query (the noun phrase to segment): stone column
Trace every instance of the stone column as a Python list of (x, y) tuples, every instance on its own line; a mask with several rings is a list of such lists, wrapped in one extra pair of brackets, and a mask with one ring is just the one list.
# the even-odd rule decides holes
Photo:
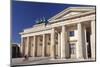
[(27, 40), (25, 44), (25, 55), (29, 56), (28, 55), (28, 51), (29, 41), (29, 37), (27, 37)]
[(21, 37), (21, 42), (20, 49), (21, 57), (24, 53), (23, 49), (24, 49), (23, 41), (23, 37)]
[(25, 51), (26, 41), (26, 37), (23, 37), (23, 41), (22, 50), (22, 55), (25, 56)]
[(58, 56), (60, 59), (61, 55), (61, 35), (62, 34), (58, 33)]
[(52, 28), (51, 37), (51, 44), (50, 51), (51, 55), (50, 53), (52, 59), (56, 58), (55, 57), (55, 36), (54, 38), (55, 34), (55, 30), (56, 29)]
[(87, 45), (88, 45), (87, 40), (86, 31), (86, 27), (84, 25), (84, 39), (85, 37), (84, 44), (84, 48), (85, 56), (84, 54), (85, 57), (83, 58), (87, 59), (88, 58), (88, 54)]
[(30, 47), (31, 45), (30, 50), (31, 50), (30, 53), (31, 51), (31, 56), (33, 56), (33, 46), (34, 48), (33, 43), (33, 37), (30, 37)]
[(96, 34), (95, 36), (95, 20), (94, 20), (92, 21), (91, 22), (91, 58), (95, 59), (95, 53), (96, 55), (95, 50), (95, 44), (96, 46), (95, 38)]
[(34, 36), (33, 39), (33, 57), (37, 56), (35, 55), (36, 53), (36, 36)]
[(45, 55), (45, 34), (43, 34), (43, 42), (42, 53), (43, 58)]
[(69, 50), (68, 37), (68, 32), (66, 31), (66, 27), (64, 26), (62, 26), (61, 39), (61, 57), (62, 59), (69, 58)]
[(78, 42), (76, 50), (77, 48), (77, 57), (78, 59), (81, 58), (79, 59), (83, 58), (83, 50), (82, 45), (83, 47), (82, 36), (82, 32), (83, 34), (82, 30), (82, 26), (81, 23), (79, 23), (77, 24), (78, 34)]

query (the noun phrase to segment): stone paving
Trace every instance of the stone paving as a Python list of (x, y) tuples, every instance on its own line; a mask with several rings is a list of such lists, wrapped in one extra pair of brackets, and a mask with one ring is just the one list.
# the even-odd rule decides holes
[(36, 58), (30, 57), (28, 60), (24, 61), (24, 58), (18, 58), (12, 59), (12, 63), (11, 64), (12, 66), (21, 65), (33, 65), (44, 64), (48, 64), (51, 63), (49, 64), (53, 63), (51, 64), (56, 63), (65, 63), (74, 62), (78, 62), (91, 61), (95, 61), (95, 59), (51, 59), (47, 57), (34, 57)]

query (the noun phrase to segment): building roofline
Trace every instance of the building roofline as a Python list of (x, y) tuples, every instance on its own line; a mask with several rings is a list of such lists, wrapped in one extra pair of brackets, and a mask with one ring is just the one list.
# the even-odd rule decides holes
[(80, 14), (68, 17), (68, 18), (65, 18), (61, 19), (63, 18), (59, 19), (50, 21), (49, 24), (51, 24), (55, 22), (62, 21), (60, 20), (65, 20), (66, 19), (66, 20), (78, 17), (85, 15), (87, 15), (95, 13), (95, 9), (94, 11), (92, 11)]
[[(94, 9), (96, 8), (92, 6), (93, 7), (88, 6), (90, 7), (69, 7), (60, 12), (49, 19), (47, 20), (50, 21), (56, 18), (57, 18), (57, 17), (69, 12), (76, 9), (86, 9), (85, 11), (87, 11), (88, 8), (88, 10), (91, 9), (89, 10)], [(83, 10), (79, 10), (81, 11)]]

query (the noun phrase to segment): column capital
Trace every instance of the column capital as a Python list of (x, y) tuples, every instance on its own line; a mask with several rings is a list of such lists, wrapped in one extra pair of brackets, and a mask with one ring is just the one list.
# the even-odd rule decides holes
[(66, 27), (66, 25), (61, 26), (64, 27)]
[(97, 22), (95, 21), (97, 20), (93, 19), (90, 21), (94, 21)]

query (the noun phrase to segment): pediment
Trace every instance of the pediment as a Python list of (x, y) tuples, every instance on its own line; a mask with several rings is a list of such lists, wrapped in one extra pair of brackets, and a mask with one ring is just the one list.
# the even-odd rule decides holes
[(65, 18), (79, 14), (81, 14), (95, 9), (95, 7), (71, 7), (67, 8), (56, 15), (50, 18), (48, 21), (51, 21), (63, 18)]
[(65, 14), (54, 19), (54, 20), (58, 19), (65, 18), (72, 16), (83, 13), (84, 12), (76, 12), (72, 11), (70, 12), (69, 12)]

